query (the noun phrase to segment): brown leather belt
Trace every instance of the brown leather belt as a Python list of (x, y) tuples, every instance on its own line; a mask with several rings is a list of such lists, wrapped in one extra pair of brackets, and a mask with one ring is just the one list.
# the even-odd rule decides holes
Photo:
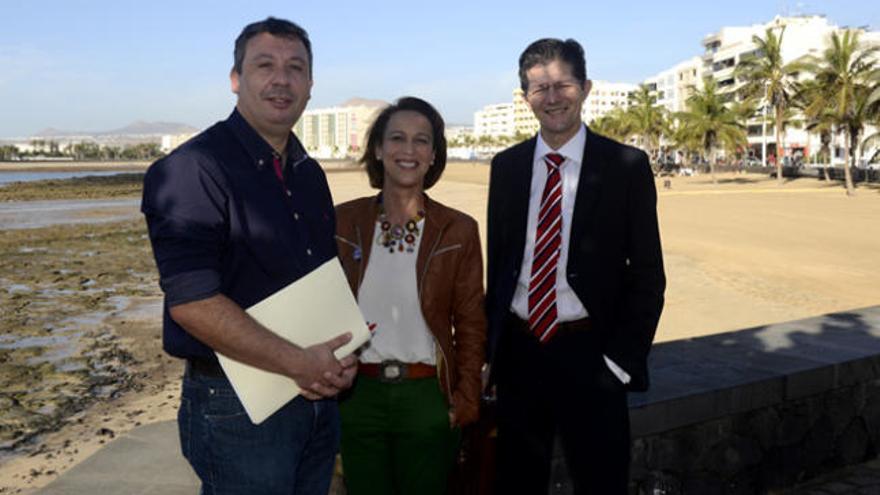
[(419, 363), (405, 363), (394, 360), (389, 360), (379, 363), (359, 363), (358, 368), (358, 373), (367, 377), (376, 378), (383, 382), (390, 383), (399, 382), (406, 379), (415, 379), (428, 378), (436, 376), (437, 370), (436, 366)]

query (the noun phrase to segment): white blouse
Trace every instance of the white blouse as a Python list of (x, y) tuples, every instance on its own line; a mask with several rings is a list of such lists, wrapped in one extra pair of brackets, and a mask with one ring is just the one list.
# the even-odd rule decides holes
[[(358, 295), (359, 306), (368, 323), (375, 324), (372, 337), (361, 353), (360, 361), (366, 363), (378, 363), (384, 360), (396, 360), (408, 363), (436, 364), (435, 341), (422, 314), (418, 294), (416, 271), (416, 260), (422, 235), (416, 236), (412, 251), (394, 249), (392, 253), (380, 243), (381, 227), (377, 221), (368, 265)], [(418, 222), (419, 232), (423, 232), (424, 223), (424, 218)]]

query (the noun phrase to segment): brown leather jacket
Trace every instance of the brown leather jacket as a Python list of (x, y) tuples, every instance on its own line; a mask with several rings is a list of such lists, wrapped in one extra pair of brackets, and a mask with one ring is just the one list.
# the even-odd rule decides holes
[[(482, 253), (476, 221), (465, 214), (435, 202), (425, 195), (425, 225), (416, 262), (417, 283), (422, 314), (437, 343), (438, 354), (437, 358), (438, 378), (448, 401), (455, 413), (457, 423), (462, 426), (478, 419), (481, 384), (480, 372), (485, 358), (486, 330), (487, 326), (484, 308)], [(338, 205), (336, 209), (339, 257), (353, 292), (357, 295), (364, 276), (373, 244), (375, 223), (379, 213), (378, 197), (365, 197)]]

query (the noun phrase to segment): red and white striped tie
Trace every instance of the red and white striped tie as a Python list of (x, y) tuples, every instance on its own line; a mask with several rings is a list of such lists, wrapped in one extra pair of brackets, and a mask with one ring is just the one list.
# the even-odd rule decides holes
[(545, 343), (554, 335), (558, 327), (556, 296), (557, 267), (561, 250), (562, 238), (562, 187), (560, 173), (560, 167), (566, 158), (556, 153), (549, 153), (543, 158), (548, 170), (539, 210), (533, 256), (528, 300), (529, 318), (529, 327), (540, 342)]

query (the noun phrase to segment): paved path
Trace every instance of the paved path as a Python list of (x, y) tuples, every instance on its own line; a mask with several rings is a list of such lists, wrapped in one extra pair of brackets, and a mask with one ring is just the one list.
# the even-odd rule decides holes
[[(197, 495), (199, 484), (197, 478), (180, 454), (177, 437), (176, 422), (168, 421), (140, 427), (118, 438), (38, 492), (37, 495)], [(880, 457), (863, 464), (846, 468), (785, 491), (789, 495), (880, 495)]]
[(37, 493), (43, 495), (196, 495), (199, 491), (198, 479), (181, 455), (177, 435), (177, 426), (174, 420), (139, 427), (111, 442), (83, 462), (74, 467)]

